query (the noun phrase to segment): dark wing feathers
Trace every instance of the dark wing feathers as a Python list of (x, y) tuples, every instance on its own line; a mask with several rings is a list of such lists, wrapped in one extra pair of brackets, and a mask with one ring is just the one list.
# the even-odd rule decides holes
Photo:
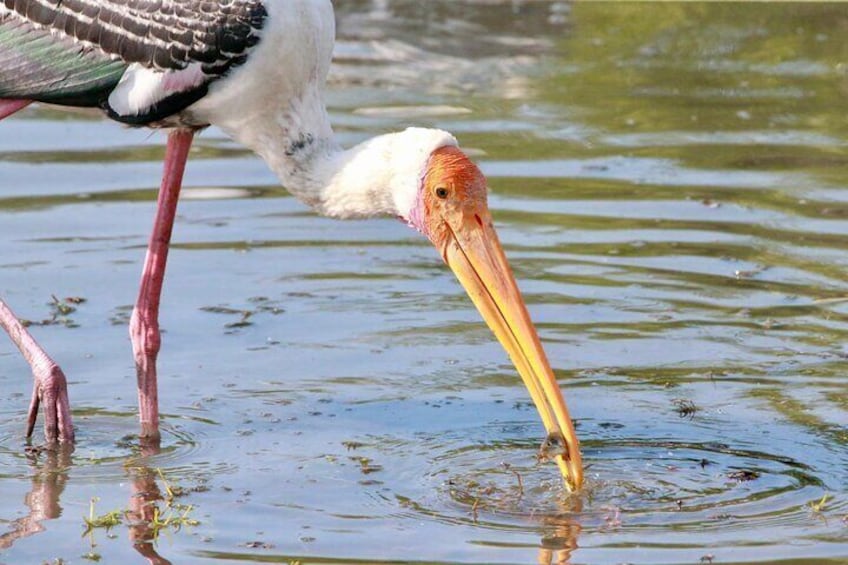
[(194, 61), (212, 64), (225, 64), (230, 56), (241, 54), (258, 41), (257, 33), (267, 15), (260, 0), (1, 0), (7, 9), (35, 25), (57, 31), (80, 41), (88, 42), (99, 48), (106, 54), (116, 56), (128, 63), (138, 63), (162, 69), (179, 69)]
[[(259, 33), (267, 14), (260, 0), (0, 0), (0, 98), (20, 98), (81, 105), (103, 105), (125, 70), (133, 64), (162, 73), (178, 72), (192, 65), (200, 65), (204, 78), (201, 84), (192, 83), (190, 88), (205, 92), (208, 83), (224, 75), (234, 66), (245, 62), (248, 51), (259, 41)], [(151, 108), (132, 117), (133, 123), (157, 120), (179, 111), (197, 99), (199, 91), (187, 96), (173, 97), (164, 105), (160, 99), (151, 100)]]
[(0, 18), (0, 98), (21, 99), (36, 99), (41, 101), (85, 106), (98, 105), (120, 79), (126, 67), (122, 61), (103, 56), (94, 50), (84, 48), (71, 39), (53, 37), (48, 30), (33, 31), (32, 26), (22, 21), (10, 21)]

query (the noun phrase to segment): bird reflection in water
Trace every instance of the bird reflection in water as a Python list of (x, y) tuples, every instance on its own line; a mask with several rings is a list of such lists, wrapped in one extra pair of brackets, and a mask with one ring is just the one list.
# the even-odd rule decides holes
[(26, 452), (33, 469), (31, 490), (26, 496), (24, 501), (29, 510), (29, 514), (11, 522), (11, 530), (0, 535), (0, 550), (8, 549), (18, 540), (44, 531), (43, 521), (56, 518), (61, 514), (60, 498), (68, 479), (68, 470), (71, 465), (72, 444), (57, 444), (50, 449), (28, 448)]
[[(533, 469), (503, 462), (500, 466), (489, 470), (491, 481), (476, 475), (451, 477), (447, 482), (450, 499), (465, 509), (472, 523), (481, 528), (500, 530), (518, 522), (541, 534), (537, 558), (539, 565), (570, 565), (582, 530), (582, 523), (584, 497), (580, 494), (554, 494), (549, 483), (537, 484), (534, 478), (527, 479)], [(438, 515), (438, 510), (411, 503), (408, 505), (431, 515)], [(538, 458), (539, 463), (545, 462), (547, 447), (544, 443)], [(515, 480), (507, 479), (511, 473)]]
[[(151, 565), (171, 565), (169, 561), (158, 554), (155, 547), (155, 542), (158, 536), (158, 528), (155, 524), (157, 515), (161, 512), (160, 505), (165, 499), (156, 480), (159, 475), (158, 471), (140, 463), (137, 459), (127, 466), (127, 471), (131, 478), (132, 493), (130, 497), (129, 508), (127, 515), (129, 522), (129, 538), (136, 550), (147, 559)], [(159, 446), (147, 445), (142, 441), (142, 457), (156, 456), (160, 451)]]
[[(161, 471), (144, 463), (161, 452), (157, 442), (141, 440), (140, 451), (127, 459), (123, 466), (127, 475), (131, 489), (127, 507), (121, 514), (128, 531), (128, 538), (133, 548), (151, 565), (171, 565), (170, 561), (157, 552), (157, 541), (164, 528), (174, 531), (162, 518), (173, 512), (175, 495), (164, 481)], [(517, 511), (538, 524), (542, 535), (539, 545), (537, 561), (540, 565), (570, 565), (582, 529), (579, 519), (583, 509), (582, 496), (569, 496), (559, 500), (558, 508), (548, 513), (541, 513), (513, 508), (524, 498), (524, 489), (519, 473), (505, 464), (504, 468), (518, 476), (517, 486), (494, 494), (485, 504), (473, 504), (473, 521), (484, 528), (486, 513), (505, 511), (511, 514)], [(73, 445), (58, 442), (44, 448), (28, 448), (27, 452), (32, 468), (32, 489), (24, 498), (30, 514), (10, 522), (10, 531), (0, 535), (0, 550), (8, 549), (18, 540), (45, 531), (43, 521), (58, 518), (62, 512), (60, 500), (73, 466)], [(470, 504), (472, 495), (479, 503), (479, 493), (459, 493), (454, 491), (453, 495), (457, 501)]]
[[(73, 463), (72, 454), (74, 447), (69, 444), (56, 442), (48, 447), (26, 448), (32, 467), (32, 488), (25, 498), (25, 503), (29, 510), (28, 515), (12, 521), (10, 530), (0, 535), (0, 551), (10, 548), (16, 541), (45, 531), (43, 521), (58, 518), (62, 512), (60, 500), (68, 480)], [(158, 554), (156, 542), (163, 527), (168, 527), (162, 521), (162, 516), (168, 514), (170, 493), (166, 496), (159, 485), (160, 471), (142, 463), (145, 459), (159, 454), (160, 448), (147, 442), (141, 442), (141, 457), (134, 456), (126, 461), (124, 467), (128, 476), (131, 489), (128, 506), (122, 515), (128, 528), (130, 544), (152, 565), (170, 565), (171, 561)]]
[(544, 519), (545, 528), (547, 532), (542, 539), (538, 557), (538, 565), (570, 565), (573, 552), (578, 548), (578, 539), (582, 529), (581, 525), (576, 516), (582, 506), (582, 501), (576, 501), (574, 511), (555, 516), (549, 516)]

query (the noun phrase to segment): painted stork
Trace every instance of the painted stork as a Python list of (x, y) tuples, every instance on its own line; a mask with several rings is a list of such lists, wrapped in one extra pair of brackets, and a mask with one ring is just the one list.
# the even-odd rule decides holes
[[(570, 489), (580, 488), (583, 476), (579, 446), (567, 408), (495, 232), (487, 205), (487, 181), (447, 131), (417, 128), (378, 136), (344, 151), (335, 140), (324, 101), (325, 84), (336, 34), (331, 0), (2, 0), (0, 7), (0, 119), (34, 102), (100, 108), (112, 119), (128, 125), (167, 128), (169, 132), (155, 220), (143, 268), (139, 295), (131, 318), (130, 332), (137, 371), (141, 437), (159, 439), (156, 360), (160, 347), (158, 312), (168, 249), (185, 164), (194, 134), (212, 123), (261, 156), (289, 191), (321, 215), (343, 219), (388, 215), (397, 217), (430, 239), (508, 353), (524, 381), (547, 429), (546, 451), (553, 454)], [(28, 415), (28, 437), (32, 432), (40, 406), (44, 407), (46, 440), (74, 441), (65, 376), (0, 299), (0, 322), (32, 367), (35, 383)]]

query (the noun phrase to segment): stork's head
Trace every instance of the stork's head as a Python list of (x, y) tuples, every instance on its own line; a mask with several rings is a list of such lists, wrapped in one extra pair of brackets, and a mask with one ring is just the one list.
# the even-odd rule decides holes
[(455, 144), (455, 140), (448, 136), (443, 143), (429, 152), (413, 193), (402, 199), (401, 216), (430, 239), (448, 266), (452, 269), (489, 326), (508, 353), (527, 387), (548, 432), (544, 453), (555, 458), (568, 485), (573, 490), (579, 488), (583, 479), (579, 444), (563, 398), (520, 293), (494, 228), (487, 204), (487, 182), (479, 169)]

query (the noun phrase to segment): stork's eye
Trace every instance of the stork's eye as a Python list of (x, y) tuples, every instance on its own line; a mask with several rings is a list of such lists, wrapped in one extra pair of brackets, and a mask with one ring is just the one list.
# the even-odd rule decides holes
[(447, 198), (449, 194), (449, 190), (447, 188), (443, 187), (436, 187), (435, 192), (436, 196), (441, 199), (445, 199)]

